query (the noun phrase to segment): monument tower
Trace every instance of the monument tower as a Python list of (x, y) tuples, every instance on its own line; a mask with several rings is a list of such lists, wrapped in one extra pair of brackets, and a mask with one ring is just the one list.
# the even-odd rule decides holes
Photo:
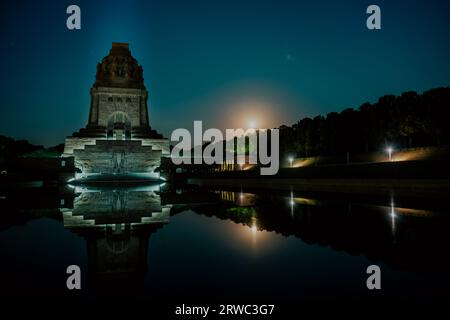
[(127, 43), (113, 43), (109, 54), (97, 65), (96, 80), (90, 92), (91, 98), (89, 117), (87, 126), (66, 139), (63, 157), (74, 157), (75, 167), (80, 171), (76, 176), (76, 180), (117, 179), (157, 179), (160, 175), (154, 170), (160, 166), (161, 157), (169, 154), (169, 141), (150, 127), (147, 102), (148, 98), (148, 92), (145, 87), (142, 68), (131, 54)]

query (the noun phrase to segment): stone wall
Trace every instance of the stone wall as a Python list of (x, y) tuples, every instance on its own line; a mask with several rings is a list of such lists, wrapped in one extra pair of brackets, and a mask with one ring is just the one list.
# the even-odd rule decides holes
[(97, 140), (96, 145), (86, 145), (84, 149), (78, 149), (74, 150), (75, 162), (75, 166), (81, 170), (85, 174), (101, 173), (114, 174), (122, 174), (142, 172), (153, 172), (160, 164), (161, 150), (153, 150), (151, 146), (142, 146), (140, 141), (112, 140)]
[(145, 139), (145, 138), (141, 140), (143, 146), (153, 146), (151, 147), (155, 150), (161, 150), (163, 156), (167, 156), (170, 155), (170, 144), (168, 139)]
[(64, 150), (63, 157), (68, 157), (73, 156), (75, 148), (76, 149), (84, 149), (86, 145), (95, 145), (96, 141), (96, 138), (91, 138), (71, 137), (67, 137), (65, 141), (65, 146)]
[(132, 127), (138, 127), (144, 125), (148, 125), (147, 116), (147, 91), (139, 89), (111, 88), (101, 87), (99, 88), (91, 88), (91, 97), (92, 101), (90, 117), (90, 124), (93, 125), (107, 127), (110, 116), (114, 113), (118, 111), (125, 113), (129, 119)]

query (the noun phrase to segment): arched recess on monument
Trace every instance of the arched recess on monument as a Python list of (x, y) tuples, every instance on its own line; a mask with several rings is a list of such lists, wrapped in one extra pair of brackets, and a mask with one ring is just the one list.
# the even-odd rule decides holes
[(107, 250), (113, 254), (118, 255), (122, 254), (128, 251), (129, 247), (130, 247), (131, 237), (130, 233), (129, 226), (127, 226), (126, 230), (121, 231), (124, 233), (120, 234), (113, 234), (112, 230), (108, 229), (106, 233), (106, 246)]
[(107, 124), (107, 138), (110, 140), (131, 140), (131, 123), (130, 119), (126, 113), (121, 111), (116, 111), (109, 116)]

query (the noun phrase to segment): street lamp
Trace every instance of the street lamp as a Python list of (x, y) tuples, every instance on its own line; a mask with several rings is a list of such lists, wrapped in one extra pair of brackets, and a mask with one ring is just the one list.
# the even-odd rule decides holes
[(388, 147), (386, 150), (388, 153), (389, 157), (389, 161), (394, 161), (392, 160), (392, 156), (393, 148), (392, 147)]
[(289, 157), (288, 159), (290, 164), (291, 169), (292, 167), (294, 158), (293, 160), (293, 157)]

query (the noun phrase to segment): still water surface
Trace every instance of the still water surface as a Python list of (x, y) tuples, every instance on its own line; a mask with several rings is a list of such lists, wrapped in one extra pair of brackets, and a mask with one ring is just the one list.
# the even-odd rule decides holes
[[(393, 192), (390, 196), (363, 196), (332, 194), (309, 194), (292, 189), (284, 192), (252, 192), (238, 188), (234, 190), (169, 190), (156, 185), (125, 188), (103, 188), (74, 187), (61, 190), (51, 189), (3, 190), (1, 196), (0, 244), (2, 296), (11, 299), (63, 299), (76, 297), (89, 300), (111, 296), (117, 298), (138, 298), (177, 301), (217, 299), (280, 301), (352, 299), (427, 300), (442, 298), (449, 287), (449, 252), (448, 248), (449, 212), (445, 199), (426, 199), (396, 198)], [(79, 265), (82, 271), (82, 290), (76, 293), (66, 290), (66, 267), (73, 264)], [(377, 293), (366, 289), (366, 268), (372, 264), (380, 265), (382, 273), (382, 290)]]

